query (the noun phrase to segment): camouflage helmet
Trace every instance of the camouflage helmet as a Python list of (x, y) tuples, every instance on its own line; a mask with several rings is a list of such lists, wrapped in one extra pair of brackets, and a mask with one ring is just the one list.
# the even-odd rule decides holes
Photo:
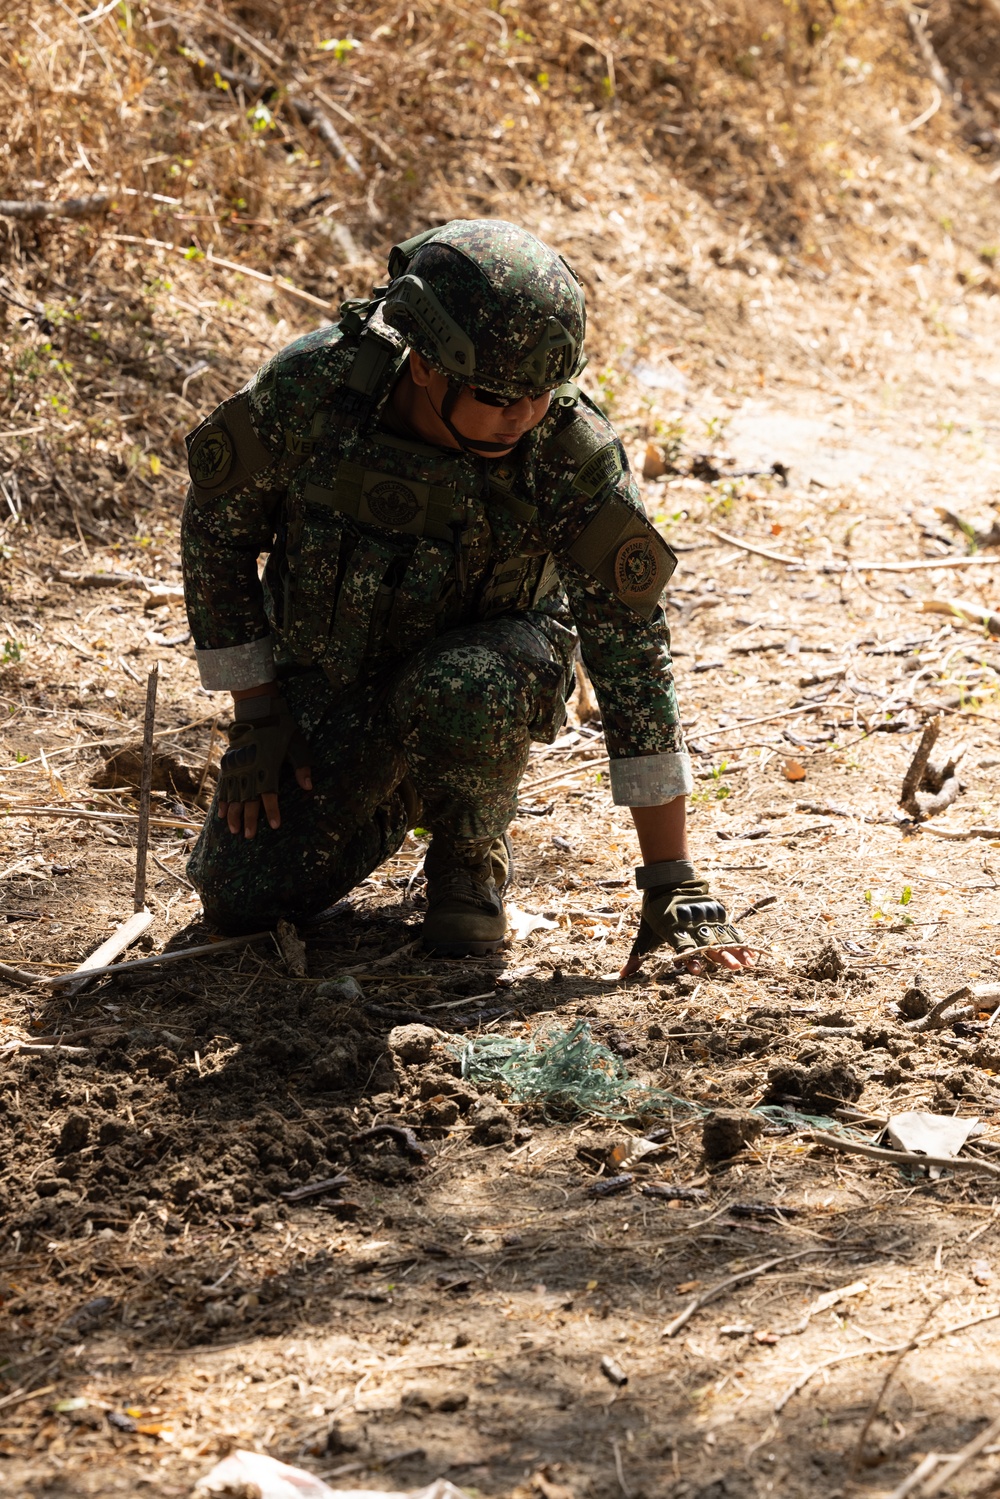
[(553, 250), (524, 229), (501, 219), (455, 220), (394, 247), (389, 257), (390, 282), (383, 303), (383, 316), (427, 362), (455, 383), (471, 385), (512, 401), (551, 390), (577, 374), (585, 363), (582, 352), (586, 321), (584, 292), (567, 263)]

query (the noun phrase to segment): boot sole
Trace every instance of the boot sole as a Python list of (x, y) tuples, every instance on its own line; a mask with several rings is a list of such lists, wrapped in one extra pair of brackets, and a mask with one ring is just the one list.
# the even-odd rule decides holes
[(492, 955), (500, 949), (507, 934), (495, 940), (475, 942), (467, 941), (444, 942), (424, 941), (424, 949), (429, 955), (446, 958), (455, 958)]

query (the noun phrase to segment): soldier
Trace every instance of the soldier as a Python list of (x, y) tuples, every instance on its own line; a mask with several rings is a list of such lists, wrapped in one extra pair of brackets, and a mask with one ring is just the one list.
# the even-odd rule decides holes
[(388, 285), (343, 308), (340, 322), (294, 340), (188, 437), (191, 484), (182, 522), (187, 607), (203, 686), (232, 692), (235, 707), (216, 797), (188, 867), (210, 921), (229, 933), (312, 917), (348, 892), (400, 847), (410, 827), (427, 827), (425, 948), (445, 957), (494, 952), (507, 932), (502, 894), (510, 876), (509, 826), (532, 741), (551, 742), (563, 724), (578, 638), (602, 711), (613, 800), (631, 809), (644, 862), (637, 872), (643, 912), (628, 972), (656, 945), (708, 950), (709, 959), (734, 969), (750, 963), (749, 952), (688, 858), (684, 807), (693, 783), (678, 714), (661, 594), (677, 559), (648, 521), (615, 430), (572, 381), (584, 365), (585, 295), (567, 262), (531, 234), (503, 220), (452, 221), (392, 249)]

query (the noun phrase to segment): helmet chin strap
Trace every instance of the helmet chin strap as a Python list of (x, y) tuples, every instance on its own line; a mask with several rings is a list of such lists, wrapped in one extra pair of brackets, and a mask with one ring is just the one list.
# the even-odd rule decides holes
[(449, 378), (447, 393), (440, 409), (434, 406), (429, 390), (425, 390), (429, 404), (455, 441), (462, 450), (474, 456), (487, 456), (509, 453), (514, 443), (494, 443), (469, 439), (456, 428), (452, 419), (462, 388), (462, 382)]

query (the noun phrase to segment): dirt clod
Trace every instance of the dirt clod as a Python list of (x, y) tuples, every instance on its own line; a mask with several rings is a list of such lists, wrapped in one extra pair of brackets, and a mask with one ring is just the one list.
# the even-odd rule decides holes
[(491, 1095), (483, 1095), (470, 1111), (470, 1119), (473, 1125), (472, 1138), (475, 1143), (482, 1145), (492, 1145), (504, 1143), (512, 1137), (514, 1130), (514, 1119), (510, 1112)]
[(817, 981), (836, 981), (846, 972), (847, 966), (833, 941), (827, 941), (816, 948), (808, 951), (799, 958), (797, 968), (805, 977)]
[(394, 1027), (389, 1033), (388, 1044), (390, 1051), (402, 1062), (408, 1064), (417, 1064), (429, 1061), (439, 1037), (431, 1027), (422, 1024), (414, 1023)]
[(706, 1160), (713, 1162), (727, 1159), (737, 1154), (763, 1132), (765, 1122), (763, 1118), (748, 1111), (720, 1109), (707, 1114), (702, 1127), (702, 1144)]

